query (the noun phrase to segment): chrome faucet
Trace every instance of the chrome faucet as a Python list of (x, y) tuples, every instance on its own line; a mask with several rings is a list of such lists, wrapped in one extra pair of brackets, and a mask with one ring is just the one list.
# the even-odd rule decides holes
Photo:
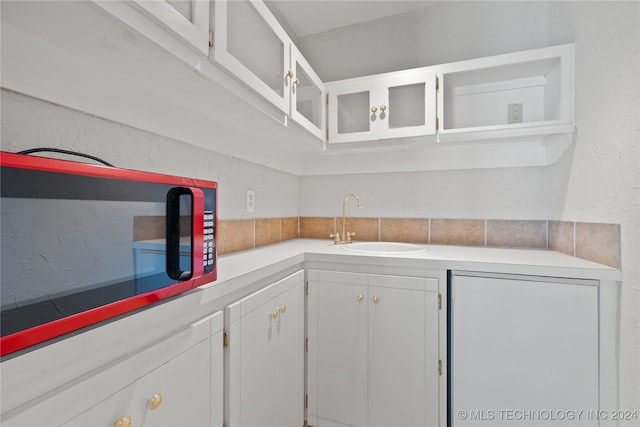
[(342, 235), (338, 232), (331, 233), (329, 237), (333, 238), (335, 245), (352, 243), (351, 237), (357, 234), (354, 232), (346, 232), (346, 203), (349, 198), (354, 198), (358, 201), (357, 207), (360, 208), (361, 204), (359, 196), (355, 194), (351, 193), (351, 194), (346, 195), (343, 201), (342, 214)]

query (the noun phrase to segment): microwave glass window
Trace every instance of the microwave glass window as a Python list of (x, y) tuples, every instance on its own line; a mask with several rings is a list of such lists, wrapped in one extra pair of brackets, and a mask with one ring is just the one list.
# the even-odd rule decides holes
[[(157, 289), (176, 282), (166, 273), (166, 194), (174, 185), (86, 176), (45, 171), (2, 167), (2, 177), (0, 274), (1, 282), (1, 331), (3, 336)], [(192, 205), (191, 196), (180, 197), (180, 269), (191, 271), (191, 231)], [(214, 190), (205, 190), (205, 208), (213, 214), (215, 203)]]

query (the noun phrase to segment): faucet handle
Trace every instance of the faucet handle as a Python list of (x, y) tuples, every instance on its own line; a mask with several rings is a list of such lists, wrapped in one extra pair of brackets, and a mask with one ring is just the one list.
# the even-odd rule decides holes
[(346, 241), (351, 241), (351, 237), (356, 235), (356, 233), (354, 232), (347, 232), (346, 235)]
[(339, 232), (335, 232), (337, 233), (330, 233), (329, 237), (334, 239), (334, 244), (338, 244), (340, 241), (340, 236)]

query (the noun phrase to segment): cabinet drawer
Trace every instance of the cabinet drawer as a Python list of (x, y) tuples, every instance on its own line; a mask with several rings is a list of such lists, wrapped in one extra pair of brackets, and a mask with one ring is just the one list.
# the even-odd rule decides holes
[[(194, 376), (194, 385), (183, 382), (173, 389), (164, 386), (165, 392), (158, 391), (165, 396), (163, 405), (167, 407), (172, 406), (166, 402), (175, 393), (189, 394), (187, 390), (201, 388), (200, 381), (206, 380), (206, 395), (200, 399), (200, 392), (194, 394), (193, 401), (209, 402), (210, 362), (209, 337), (221, 328), (222, 313), (218, 312), (212, 316), (183, 328), (158, 342), (116, 360), (82, 377), (70, 379), (67, 384), (2, 415), (2, 426), (66, 425), (103, 425), (112, 426), (117, 419), (128, 414), (115, 410), (128, 411), (131, 404), (144, 408), (148, 399), (156, 393), (154, 385), (163, 383), (162, 377), (167, 376), (166, 383), (178, 382), (181, 378), (174, 376), (172, 372), (180, 366), (184, 369), (198, 370), (195, 375), (191, 372), (181, 374)], [(102, 420), (97, 416), (103, 414), (118, 414), (115, 418)], [(206, 403), (202, 410), (206, 412), (208, 421), (210, 415), (210, 403)], [(186, 425), (180, 421), (172, 425)], [(141, 425), (139, 421), (133, 425)]]
[[(210, 426), (209, 369), (209, 346), (207, 342), (202, 342), (163, 365), (66, 423), (64, 427), (113, 426), (118, 420), (128, 416), (134, 426)], [(160, 402), (158, 406), (152, 409), (152, 403)]]

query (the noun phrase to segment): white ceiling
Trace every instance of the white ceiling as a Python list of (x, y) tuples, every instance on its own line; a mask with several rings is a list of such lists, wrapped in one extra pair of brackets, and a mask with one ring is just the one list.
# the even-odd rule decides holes
[(404, 13), (441, 3), (441, 1), (416, 0), (291, 0), (273, 0), (269, 2), (276, 7), (289, 26), (295, 33), (298, 38), (354, 24), (370, 21)]

